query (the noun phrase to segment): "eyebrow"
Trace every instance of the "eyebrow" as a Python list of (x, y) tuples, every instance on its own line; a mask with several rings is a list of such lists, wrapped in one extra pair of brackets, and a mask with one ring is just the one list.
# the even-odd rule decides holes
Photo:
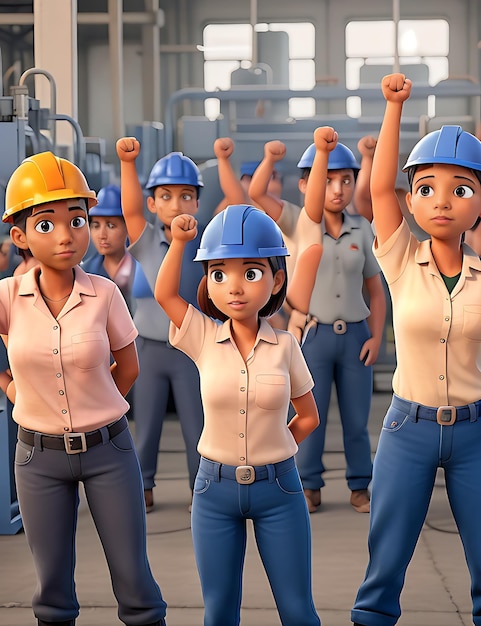
[[(455, 175), (452, 177), (455, 179), (464, 180), (473, 183), (475, 182), (474, 178), (470, 178), (465, 176)], [(423, 180), (430, 179), (434, 179), (436, 175), (427, 175), (423, 177), (421, 177), (415, 181), (414, 181), (416, 184)]]
[[(44, 208), (46, 209), (41, 209), (37, 212), (33, 213), (30, 217), (37, 217), (38, 215), (49, 214), (53, 214), (55, 213), (55, 209), (50, 209)], [(67, 208), (69, 212), (78, 210), (82, 210), (83, 211), (87, 214), (87, 210), (83, 207), (79, 205), (77, 206), (72, 206)]]

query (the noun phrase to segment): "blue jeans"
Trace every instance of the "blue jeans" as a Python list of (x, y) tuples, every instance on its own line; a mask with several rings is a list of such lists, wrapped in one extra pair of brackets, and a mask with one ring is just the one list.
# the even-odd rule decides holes
[(372, 388), (372, 367), (367, 367), (359, 359), (360, 348), (371, 335), (366, 321), (355, 323), (348, 323), (346, 334), (335, 334), (332, 324), (318, 324), (310, 330), (302, 348), (305, 359), (315, 383), (313, 391), (319, 414), (320, 425), (300, 444), (296, 459), (303, 486), (308, 489), (317, 489), (324, 486), (323, 474), (325, 469), (322, 459), (325, 443), (325, 438), (332, 383), (336, 386), (339, 410), (343, 431), (343, 439), (346, 462), (346, 477), (349, 489), (358, 490), (367, 488), (371, 480), (372, 470), (371, 448), (368, 430), (368, 422), (371, 404)]
[(89, 507), (105, 553), (111, 576), (113, 591), (118, 602), (120, 619), (130, 626), (152, 624), (166, 616), (166, 604), (152, 575), (146, 552), (146, 525), (143, 492), (139, 465), (128, 427), (116, 436), (79, 454), (68, 455), (65, 451), (43, 448), (39, 445), (31, 446), (19, 441), (16, 448), (15, 469), (18, 498), (26, 535), (35, 563), (39, 583), (31, 605), (37, 618), (47, 622), (75, 620), (79, 612), (74, 580), (77, 515), (79, 502), (79, 481), (83, 482)]
[[(252, 519), (257, 544), (272, 590), (283, 626), (320, 626), (320, 621), (314, 607), (311, 588), (311, 539), (309, 518), (298, 473), (293, 459), (268, 467), (268, 478), (248, 484), (239, 484), (233, 479), (222, 477), (219, 464), (201, 458), (199, 470), (195, 483), (192, 510), (192, 533), (196, 560), (201, 582), (205, 609), (204, 626), (237, 626), (240, 622), (240, 611), (242, 592), (242, 579), (247, 537), (245, 520)], [(276, 465), (282, 468), (276, 476)]]
[(419, 406), (394, 396), (385, 418), (374, 462), (372, 489), (369, 540), (370, 559), (365, 579), (359, 590), (351, 616), (352, 621), (368, 626), (395, 626), (401, 614), (400, 597), (407, 567), (411, 559), (428, 510), (438, 466), (445, 470), (446, 487), (450, 504), (463, 544), (472, 582), (473, 624), (481, 626), (481, 543), (479, 539), (479, 520), (481, 516), (481, 428), (481, 408), (470, 404), (470, 416), (449, 426), (440, 426), (436, 421), (418, 418)]

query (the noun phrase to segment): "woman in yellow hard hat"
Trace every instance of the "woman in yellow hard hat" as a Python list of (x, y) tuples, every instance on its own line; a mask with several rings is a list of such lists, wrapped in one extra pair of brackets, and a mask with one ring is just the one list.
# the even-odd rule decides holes
[[(153, 577), (147, 560), (144, 500), (139, 466), (125, 414), (129, 406), (124, 397), (138, 375), (138, 362), (134, 340), (137, 333), (124, 300), (115, 283), (103, 277), (85, 273), (79, 266), (89, 244), (88, 210), (97, 203), (95, 192), (90, 190), (82, 173), (75, 165), (47, 151), (24, 160), (11, 176), (6, 189), (6, 206), (3, 221), (12, 223), (10, 237), (20, 250), (29, 250), (38, 264), (25, 274), (0, 280), (0, 333), (7, 335), (10, 370), (0, 373), (0, 386), (14, 405), (13, 418), (19, 425), (15, 464), (17, 492), (25, 531), (35, 561), (38, 583), (32, 606), (39, 625), (73, 626), (79, 611), (74, 582), (76, 521), (79, 502), (79, 482), (83, 481), (89, 506), (106, 555), (121, 621), (130, 626), (165, 625), (166, 604)], [(110, 366), (111, 353), (115, 362)]]

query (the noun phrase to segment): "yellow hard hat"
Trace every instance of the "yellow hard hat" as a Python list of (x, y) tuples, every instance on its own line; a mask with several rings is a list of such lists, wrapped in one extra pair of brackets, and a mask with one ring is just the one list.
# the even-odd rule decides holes
[(89, 209), (97, 204), (96, 193), (90, 189), (84, 175), (78, 167), (66, 159), (57, 157), (52, 152), (48, 151), (33, 155), (23, 160), (11, 176), (6, 188), (5, 201), (5, 211), (2, 218), (3, 222), (13, 222), (12, 216), (25, 209), (49, 202), (74, 198), (86, 198)]

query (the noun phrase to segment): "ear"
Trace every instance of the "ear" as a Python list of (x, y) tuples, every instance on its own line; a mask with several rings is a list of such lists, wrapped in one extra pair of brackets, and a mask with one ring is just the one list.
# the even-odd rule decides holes
[(26, 236), (23, 230), (22, 230), (17, 226), (13, 226), (10, 231), (10, 235), (11, 239), (15, 246), (21, 249), (28, 250), (29, 248)]
[(300, 178), (298, 182), (298, 187), (300, 192), (305, 195), (307, 183), (307, 180), (304, 178)]
[(148, 197), (147, 195), (147, 207), (150, 212), (154, 214), (156, 214), (157, 213), (155, 205), (155, 201), (154, 197), (149, 195)]
[(407, 192), (406, 195), (405, 200), (406, 198), (406, 205), (410, 213), (413, 214), (412, 203), (412, 196), (411, 192)]
[(272, 291), (272, 295), (276, 295), (281, 289), (284, 284), (286, 276), (284, 270), (280, 269), (279, 269), (274, 276), (274, 285)]

